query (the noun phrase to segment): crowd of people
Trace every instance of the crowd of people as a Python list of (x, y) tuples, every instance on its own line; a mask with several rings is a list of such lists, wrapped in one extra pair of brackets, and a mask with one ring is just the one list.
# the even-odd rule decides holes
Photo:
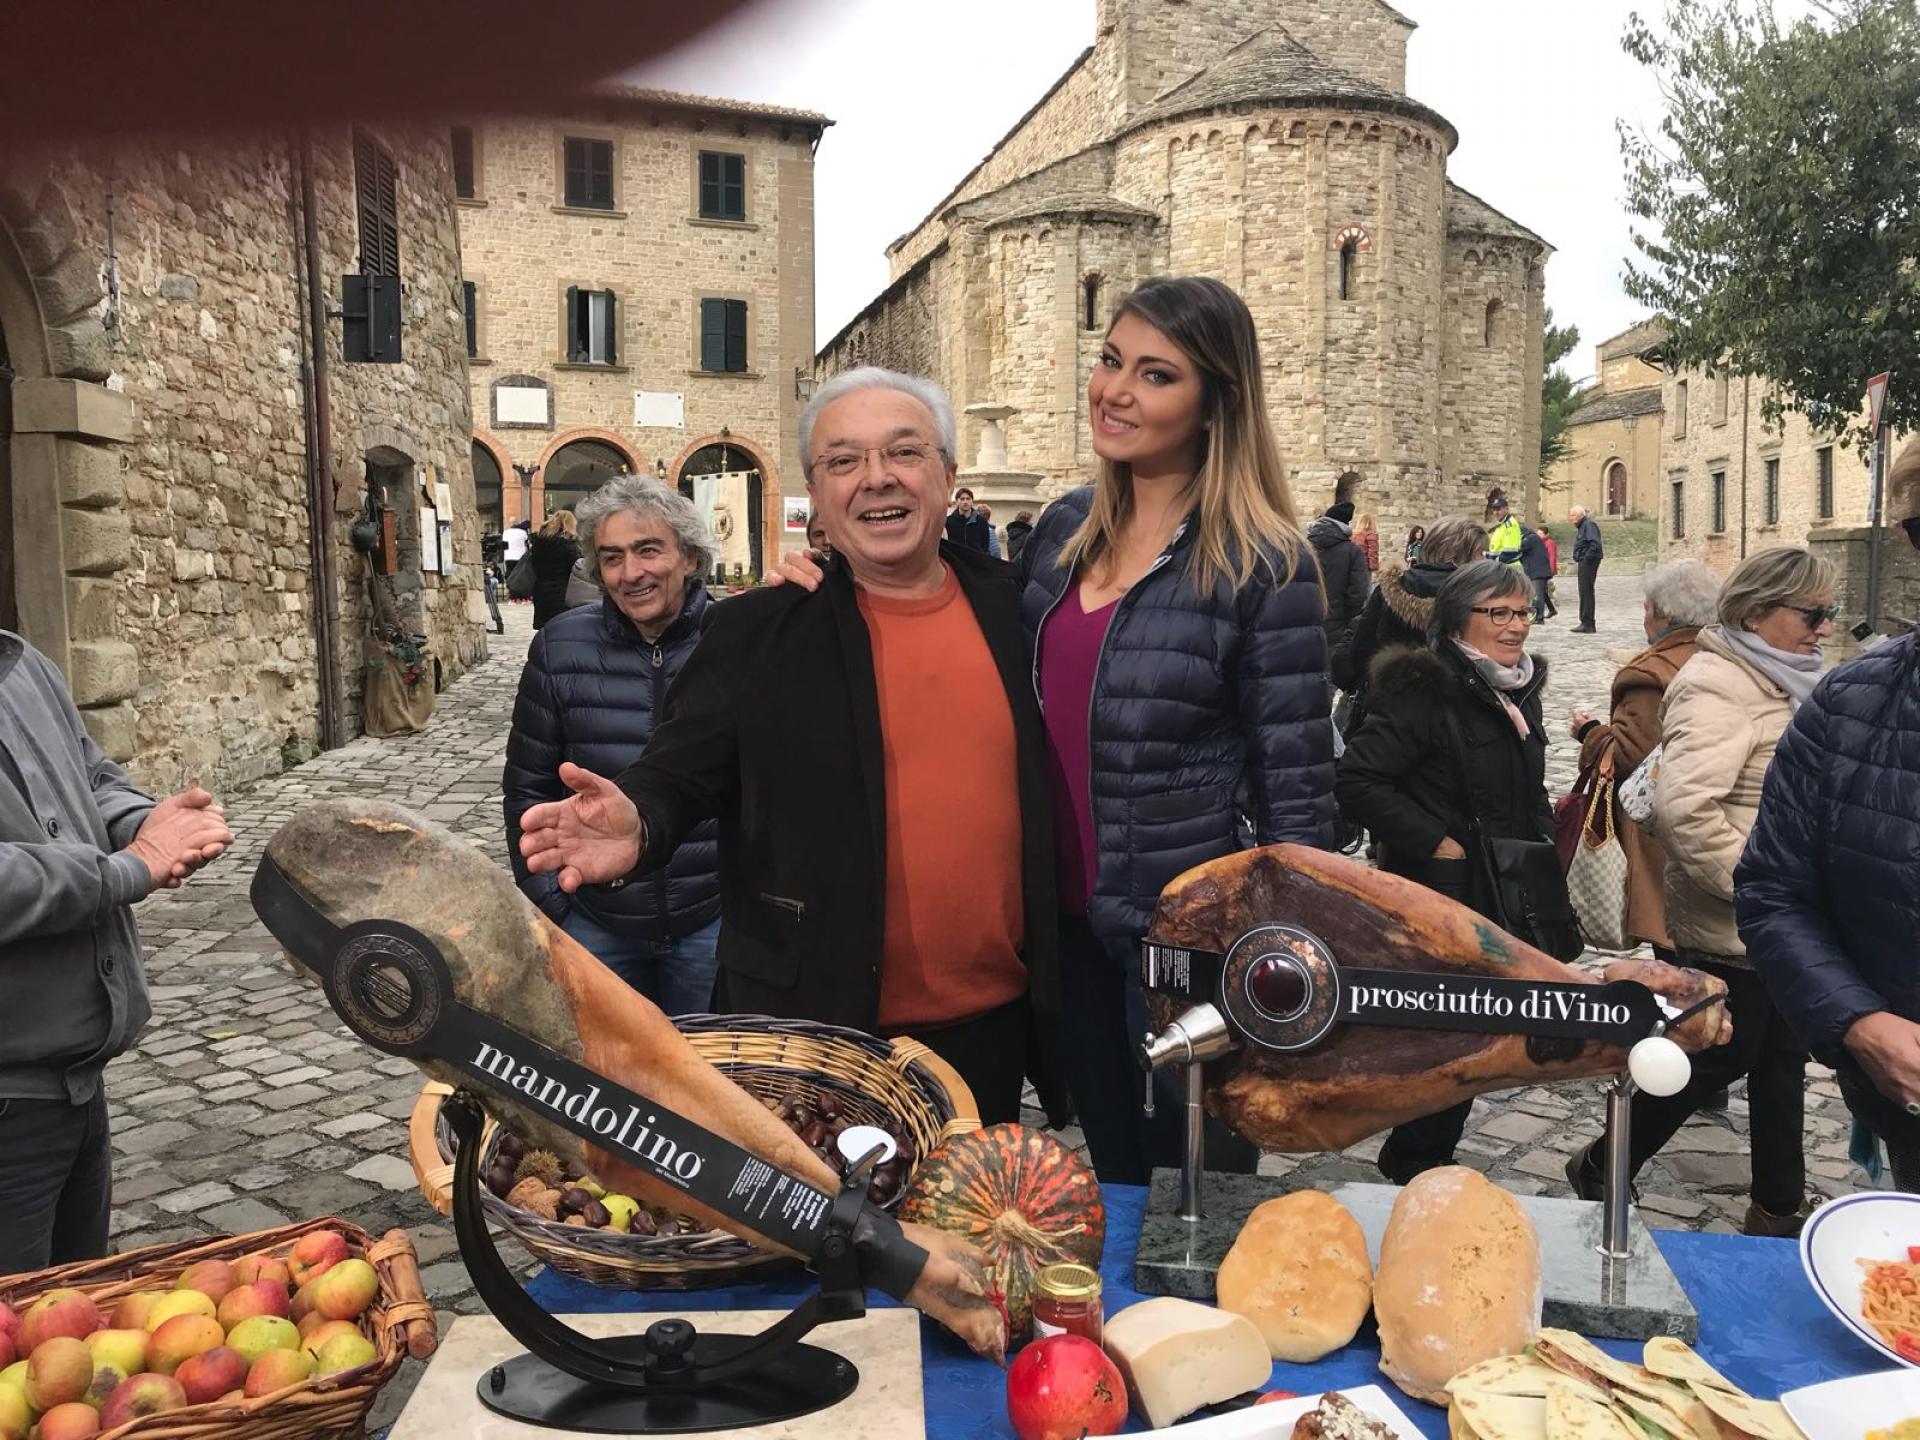
[[(1480, 515), (1430, 516), (1383, 558), (1377, 521), (1342, 497), (1309, 521), (1297, 509), (1268, 413), (1258, 332), (1241, 297), (1210, 278), (1158, 278), (1121, 300), (1085, 391), (1096, 479), (999, 528), (957, 479), (955, 413), (934, 381), (867, 366), (821, 384), (797, 426), (809, 497), (808, 545), (765, 584), (722, 599), (707, 592), (717, 544), (694, 505), (654, 478), (622, 475), (537, 531), (509, 530), (495, 581), (524, 570), (537, 632), (520, 677), (503, 783), (505, 848), (523, 890), (551, 921), (671, 1014), (715, 1009), (803, 1018), (922, 1040), (960, 1072), (987, 1123), (1017, 1119), (1028, 1082), (1054, 1125), (1077, 1119), (1102, 1180), (1140, 1184), (1181, 1149), (1172, 1094), (1147, 1119), (1134, 1052), (1147, 1023), (1136, 950), (1164, 886), (1188, 868), (1253, 845), (1365, 835), (1378, 863), (1564, 960), (1584, 948), (1559, 855), (1545, 761), (1558, 698), (1531, 637), (1553, 615), (1558, 543), (1495, 492)], [(1634, 1169), (1735, 1080), (1748, 1086), (1752, 1234), (1795, 1234), (1812, 1205), (1801, 1140), (1807, 1054), (1837, 1068), (1865, 1163), (1920, 1191), (1920, 984), (1910, 958), (1920, 919), (1920, 643), (1911, 632), (1825, 674), (1837, 578), (1804, 547), (1752, 554), (1726, 577), (1686, 560), (1643, 577), (1646, 647), (1618, 670), (1606, 716), (1568, 713), (1584, 770), (1648, 795), (1644, 823), (1620, 817), (1629, 937), (1726, 982), (1735, 1038), (1697, 1057), (1687, 1089), (1634, 1101)], [(196, 787), (156, 803), (97, 749), (49, 660), (0, 631), (0, 1009), (42, 1017), (0, 1036), (0, 1136), (16, 1159), (0, 1171), (0, 1273), (102, 1253), (111, 1175), (101, 1073), (147, 1018), (134, 905), (154, 888), (179, 884), (233, 843), (218, 804)], [(1393, 1130), (1377, 1163), (1396, 1182), (1451, 1160), (1468, 1115), (1464, 1104)], [(1593, 634), (1602, 532), (1580, 506), (1570, 512), (1581, 633)], [(1890, 513), (1920, 547), (1920, 445), (1889, 476)], [(1206, 1138), (1210, 1166), (1251, 1171), (1254, 1149), (1224, 1128)], [(1591, 1146), (1567, 1159), (1574, 1192), (1598, 1191)]]

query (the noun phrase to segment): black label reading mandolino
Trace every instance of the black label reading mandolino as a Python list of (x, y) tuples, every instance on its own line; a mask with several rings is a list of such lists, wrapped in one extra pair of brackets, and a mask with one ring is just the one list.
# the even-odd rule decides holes
[(825, 1237), (832, 1198), (728, 1141), (472, 1009), (457, 1004), (446, 1007), (432, 1040), (435, 1050), (488, 1091), (516, 1101), (529, 1110), (679, 1190), (701, 1204), (810, 1259), (816, 1256)]
[(1340, 1022), (1600, 1041), (1629, 1045), (1652, 1033), (1662, 1016), (1658, 1000), (1647, 986), (1626, 980), (1602, 985), (1346, 968), (1343, 1001), (1339, 1017)]

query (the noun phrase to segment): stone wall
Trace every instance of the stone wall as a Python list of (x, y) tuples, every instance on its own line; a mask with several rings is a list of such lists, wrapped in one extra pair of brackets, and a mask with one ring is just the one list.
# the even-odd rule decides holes
[[(63, 367), (56, 347), (46, 380), (23, 371), (15, 395), (32, 431), (60, 434), (56, 506), (46, 499), (56, 468), (38, 463), (32, 434), (14, 441), (17, 545), (53, 553), (30, 557), (20, 599), (28, 636), (63, 660), (93, 733), (147, 783), (168, 790), (194, 779), (219, 787), (270, 773), (317, 745), (321, 704), (306, 483), (306, 411), (302, 383), (303, 302), (289, 154), (283, 144), (199, 144), (112, 153), (65, 152), (17, 162), (0, 192), (0, 248), (19, 247), (31, 292), (0, 306), (17, 359), (23, 333), (91, 315), (102, 341), (96, 360)], [(467, 444), (469, 425), (458, 303), (459, 256), (446, 145), (438, 136), (385, 134), (398, 168), (404, 364), (378, 367), (341, 364), (339, 321), (329, 324), (335, 503), (326, 517), (344, 594), (336, 599), (348, 734), (357, 726), (365, 597), (345, 535), (369, 448), (451, 486), (455, 573), (402, 576), (401, 613), (426, 635), (446, 679), (483, 653), (478, 545)], [(350, 136), (330, 131), (316, 141), (316, 215), (329, 308), (339, 308), (339, 275), (359, 267)], [(98, 382), (52, 391), (61, 374)]]
[[(1722, 409), (1722, 379), (1692, 370), (1666, 378), (1663, 390), (1666, 418), (1661, 440), (1660, 549), (1663, 558), (1694, 557), (1727, 571), (1753, 551), (1773, 545), (1800, 545), (1828, 529), (1842, 530), (1867, 524), (1869, 467), (1862, 453), (1813, 430), (1803, 415), (1787, 414), (1778, 428), (1768, 425), (1760, 411), (1766, 382), (1739, 376), (1725, 377)], [(1822, 451), (1830, 449), (1833, 469), (1832, 514), (1820, 514), (1819, 475)], [(1766, 469), (1769, 459), (1779, 462), (1779, 517), (1770, 522), (1766, 510)], [(1713, 475), (1725, 475), (1724, 524), (1714, 525)], [(1676, 485), (1684, 519), (1684, 534), (1676, 526)], [(1901, 442), (1896, 436), (1890, 452), (1897, 455)]]
[[(1860, 652), (1849, 628), (1867, 615), (1871, 528), (1864, 526), (1832, 526), (1814, 532), (1807, 540), (1808, 547), (1834, 564), (1839, 576), (1835, 601), (1841, 612), (1827, 652), (1829, 660), (1842, 661)], [(1920, 551), (1914, 550), (1897, 524), (1883, 526), (1880, 554), (1880, 633), (1893, 637), (1920, 624)]]
[[(476, 423), (506, 462), (502, 476), (515, 494), (512, 466), (543, 467), (570, 439), (591, 438), (611, 443), (637, 471), (663, 465), (673, 480), (692, 451), (725, 438), (763, 473), (763, 553), (776, 554), (780, 541), (780, 495), (805, 493), (794, 436), (798, 412), (795, 375), (811, 369), (813, 345), (813, 147), (821, 127), (748, 115), (610, 102), (590, 113), (555, 119), (500, 120), (474, 126), (480, 194), (459, 208), (467, 277), (476, 283), (483, 353), (472, 365), (472, 407)], [(560, 142), (567, 133), (612, 138), (617, 143), (614, 211), (569, 210), (560, 204)], [(617, 333), (614, 364), (572, 364), (565, 353), (564, 298), (569, 286), (614, 292)], [(699, 368), (701, 298), (745, 300), (749, 329), (746, 373), (713, 373)], [(744, 154), (747, 192), (744, 223), (701, 218), (695, 182), (702, 149)], [(520, 427), (494, 423), (493, 388), (508, 376), (550, 387), (549, 424)], [(683, 425), (636, 425), (635, 392), (683, 396)]]

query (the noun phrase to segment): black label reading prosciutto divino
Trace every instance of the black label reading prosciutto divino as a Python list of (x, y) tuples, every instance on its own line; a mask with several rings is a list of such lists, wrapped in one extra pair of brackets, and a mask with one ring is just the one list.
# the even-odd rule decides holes
[(1663, 1015), (1652, 991), (1638, 982), (1620, 981), (1601, 985), (1364, 969), (1344, 969), (1340, 1022), (1613, 1042), (1629, 1045), (1653, 1032)]

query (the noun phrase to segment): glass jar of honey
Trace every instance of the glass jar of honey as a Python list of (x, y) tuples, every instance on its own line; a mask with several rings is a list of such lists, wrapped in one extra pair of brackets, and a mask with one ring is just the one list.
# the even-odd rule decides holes
[(1061, 1334), (1075, 1334), (1098, 1344), (1102, 1342), (1103, 1331), (1102, 1278), (1096, 1270), (1078, 1263), (1056, 1263), (1045, 1267), (1036, 1275), (1033, 1305), (1034, 1339)]

